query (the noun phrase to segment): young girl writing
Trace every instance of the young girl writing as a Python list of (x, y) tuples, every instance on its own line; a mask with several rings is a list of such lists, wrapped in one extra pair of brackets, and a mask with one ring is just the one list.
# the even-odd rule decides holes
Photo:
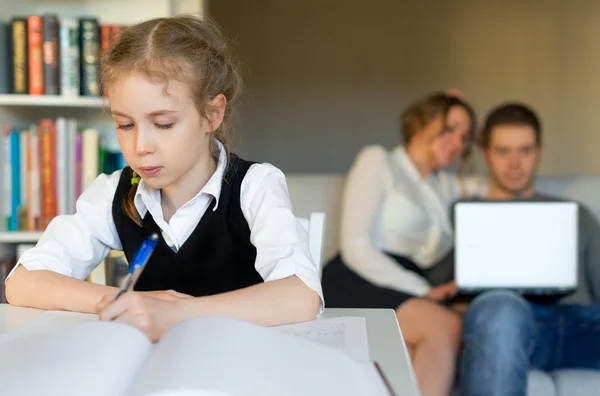
[[(184, 319), (202, 315), (230, 316), (266, 325), (275, 325), (313, 319), (324, 307), (318, 272), (308, 250), (308, 235), (292, 213), (284, 175), (273, 165), (247, 162), (227, 151), (226, 127), (232, 106), (240, 91), (241, 80), (220, 33), (212, 24), (189, 16), (149, 20), (126, 29), (117, 44), (103, 59), (101, 81), (109, 100), (120, 146), (128, 167), (111, 175), (100, 175), (78, 200), (76, 214), (53, 219), (35, 248), (24, 253), (6, 281), (7, 299), (11, 304), (45, 309), (98, 312), (102, 320), (114, 320), (135, 325), (156, 341), (170, 327)], [(158, 245), (138, 281), (135, 290), (113, 301), (118, 289), (83, 281), (112, 249), (123, 250), (130, 263), (143, 240), (155, 232), (160, 236)]]

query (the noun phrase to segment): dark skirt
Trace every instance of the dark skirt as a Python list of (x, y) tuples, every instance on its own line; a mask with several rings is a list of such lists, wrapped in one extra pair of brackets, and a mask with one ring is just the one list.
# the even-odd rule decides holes
[[(329, 308), (383, 308), (396, 309), (399, 305), (416, 296), (411, 294), (402, 292), (392, 289), (375, 285), (363, 278), (347, 266), (343, 261), (339, 254), (323, 267), (322, 284), (325, 306)], [(397, 261), (399, 265), (422, 276), (423, 272), (416, 264), (409, 259), (404, 257), (388, 254)]]

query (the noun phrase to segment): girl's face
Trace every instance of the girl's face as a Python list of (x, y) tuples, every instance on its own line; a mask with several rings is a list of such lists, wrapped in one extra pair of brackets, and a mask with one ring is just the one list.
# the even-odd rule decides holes
[(109, 91), (109, 98), (112, 116), (116, 123), (118, 141), (127, 164), (152, 188), (162, 189), (174, 186), (196, 186), (210, 167), (213, 161), (210, 148), (211, 134), (220, 124), (222, 116), (211, 123), (198, 112), (190, 92), (185, 83), (170, 80), (167, 85), (152, 82), (140, 74), (131, 74), (115, 82)]
[(432, 140), (431, 149), (436, 168), (446, 168), (451, 166), (456, 160), (460, 158), (466, 148), (472, 121), (467, 111), (461, 106), (455, 105), (450, 108), (447, 114), (443, 129), (439, 135)]

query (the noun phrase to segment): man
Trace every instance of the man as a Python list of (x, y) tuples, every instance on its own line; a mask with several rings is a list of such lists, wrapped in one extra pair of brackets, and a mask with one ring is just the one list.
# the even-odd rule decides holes
[[(587, 368), (600, 369), (600, 296), (600, 229), (597, 222), (585, 207), (580, 206), (579, 223), (580, 257), (579, 263), (580, 283), (575, 294), (557, 303), (532, 303), (516, 293), (505, 291), (492, 291), (481, 294), (471, 303), (464, 317), (463, 330), (463, 345), (459, 381), (462, 396), (526, 395), (528, 372), (530, 368), (548, 371), (564, 368)], [(532, 110), (520, 104), (507, 104), (496, 108), (488, 115), (483, 127), (481, 139), (482, 153), (490, 171), (488, 199), (499, 200), (558, 200), (536, 193), (534, 186), (535, 174), (542, 155), (541, 132), (540, 122)], [(566, 304), (567, 301), (585, 303), (593, 302), (593, 304)], [(581, 281), (585, 272), (588, 282)], [(543, 272), (543, 262), (539, 269)]]

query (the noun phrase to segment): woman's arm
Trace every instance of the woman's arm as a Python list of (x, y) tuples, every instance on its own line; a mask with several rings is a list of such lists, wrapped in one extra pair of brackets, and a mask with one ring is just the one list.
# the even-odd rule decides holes
[(73, 215), (55, 217), (50, 223), (35, 248), (26, 251), (20, 258), (17, 264), (6, 280), (6, 296), (9, 304), (45, 309), (96, 312), (96, 305), (104, 295), (114, 295), (114, 288), (93, 284), (84, 280), (105, 257), (111, 249), (121, 249), (120, 244), (112, 216), (112, 200), (119, 178), (119, 172), (110, 176), (100, 175), (76, 202), (77, 213)]
[(378, 211), (384, 191), (384, 179), (387, 167), (388, 155), (384, 148), (380, 146), (369, 146), (361, 151), (357, 157), (347, 177), (343, 197), (341, 219), (341, 255), (345, 263), (353, 270), (374, 284), (417, 295), (425, 295), (429, 289), (429, 285), (427, 281), (417, 274), (401, 267), (396, 261), (380, 251), (372, 242), (370, 232), (375, 217)]

